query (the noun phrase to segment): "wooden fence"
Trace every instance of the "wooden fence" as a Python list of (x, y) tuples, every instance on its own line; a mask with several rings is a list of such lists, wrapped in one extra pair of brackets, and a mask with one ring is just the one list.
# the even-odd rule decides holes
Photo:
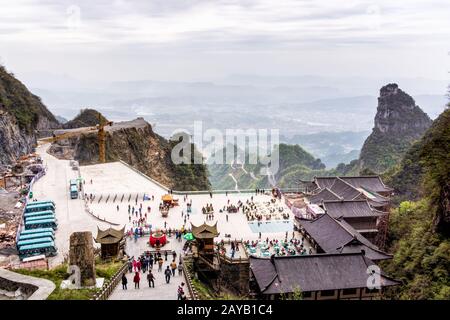
[(91, 300), (107, 300), (108, 298), (114, 290), (121, 280), (123, 274), (127, 271), (128, 267), (128, 262), (125, 262), (123, 265), (108, 282), (106, 282), (103, 286), (94, 296)]

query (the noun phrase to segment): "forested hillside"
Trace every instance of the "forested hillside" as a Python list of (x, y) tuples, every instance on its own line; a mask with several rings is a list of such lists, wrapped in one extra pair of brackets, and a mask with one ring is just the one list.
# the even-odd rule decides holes
[(392, 211), (390, 219), (389, 240), (390, 251), (394, 253), (394, 259), (385, 263), (384, 271), (403, 281), (404, 285), (388, 294), (390, 297), (405, 299), (450, 299), (450, 179), (450, 109), (447, 109), (437, 118), (421, 140), (410, 149), (393, 175), (390, 181), (398, 193), (397, 200), (411, 198), (417, 201), (404, 201)]

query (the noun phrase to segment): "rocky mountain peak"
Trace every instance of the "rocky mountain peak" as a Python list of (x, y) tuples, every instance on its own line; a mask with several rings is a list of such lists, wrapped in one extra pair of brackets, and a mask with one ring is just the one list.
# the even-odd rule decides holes
[(374, 123), (374, 130), (378, 130), (383, 133), (406, 134), (410, 135), (416, 139), (421, 137), (424, 132), (430, 127), (432, 121), (429, 117), (420, 107), (416, 105), (414, 99), (409, 95), (400, 89), (397, 84), (389, 84), (380, 88), (380, 95), (378, 99), (378, 105), (377, 112)]
[(399, 89), (397, 84), (396, 83), (392, 83), (384, 86), (380, 89), (380, 97), (386, 96), (388, 95), (395, 94), (397, 93)]
[(366, 140), (360, 153), (359, 166), (361, 171), (367, 169), (373, 172), (380, 173), (390, 168), (398, 162), (413, 142), (421, 138), (426, 130), (431, 126), (432, 121), (426, 113), (418, 106), (410, 95), (403, 91), (394, 82), (381, 87), (378, 101), (377, 112), (374, 121), (374, 127), (371, 134)]

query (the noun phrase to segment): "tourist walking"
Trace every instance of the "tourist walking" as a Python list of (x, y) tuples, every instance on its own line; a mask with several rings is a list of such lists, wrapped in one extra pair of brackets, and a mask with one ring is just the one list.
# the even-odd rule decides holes
[(148, 266), (148, 260), (144, 258), (142, 260), (142, 265), (143, 273), (146, 273)]
[(153, 255), (150, 254), (149, 260), (148, 261), (150, 271), (153, 267)]
[(182, 264), (181, 261), (178, 265), (178, 273), (180, 277), (182, 274), (183, 266), (182, 268)]
[(170, 265), (172, 271), (172, 275), (174, 278), (176, 270), (177, 269), (177, 265), (175, 261), (175, 260), (174, 258)]
[(140, 260), (138, 259), (136, 262), (136, 266), (138, 270), (139, 273), (141, 270), (142, 265)]
[(135, 289), (139, 289), (140, 277), (139, 272), (136, 272), (134, 276), (133, 281), (135, 285)]
[(133, 264), (131, 260), (128, 260), (128, 271), (130, 274), (133, 270)]
[(127, 281), (128, 283), (126, 276), (124, 272), (122, 275), (122, 286), (123, 290), (127, 290)]
[(177, 300), (185, 300), (185, 296), (183, 286), (184, 288), (184, 282), (183, 282), (178, 286), (177, 295)]
[(147, 279), (149, 286), (150, 287), (154, 287), (152, 288), (156, 287), (154, 285), (154, 278), (155, 278), (151, 270), (150, 269), (148, 276), (147, 274)]
[(163, 259), (161, 258), (159, 258), (158, 263), (158, 272), (161, 272), (162, 271)]
[(164, 254), (165, 257), (165, 261), (167, 261), (168, 254), (166, 250)]
[(167, 284), (171, 283), (170, 282), (171, 275), (171, 271), (169, 266), (168, 265), (164, 273), (165, 275), (165, 279)]

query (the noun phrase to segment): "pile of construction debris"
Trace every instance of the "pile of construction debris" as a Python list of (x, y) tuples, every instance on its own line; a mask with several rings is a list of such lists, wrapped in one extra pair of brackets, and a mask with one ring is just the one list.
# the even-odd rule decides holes
[(30, 183), (36, 175), (45, 170), (43, 166), (41, 158), (36, 154), (31, 154), (22, 157), (15, 163), (11, 165), (3, 165), (0, 169), (0, 254), (5, 255), (15, 254), (15, 242), (17, 230), (22, 219), (22, 213), (26, 195), (27, 195), (30, 187)]
[(21, 217), (23, 208), (22, 198), (18, 192), (8, 192), (1, 189), (0, 194), (0, 253), (6, 253), (5, 250), (11, 249), (15, 249), (15, 240), (18, 227), (21, 221)]

